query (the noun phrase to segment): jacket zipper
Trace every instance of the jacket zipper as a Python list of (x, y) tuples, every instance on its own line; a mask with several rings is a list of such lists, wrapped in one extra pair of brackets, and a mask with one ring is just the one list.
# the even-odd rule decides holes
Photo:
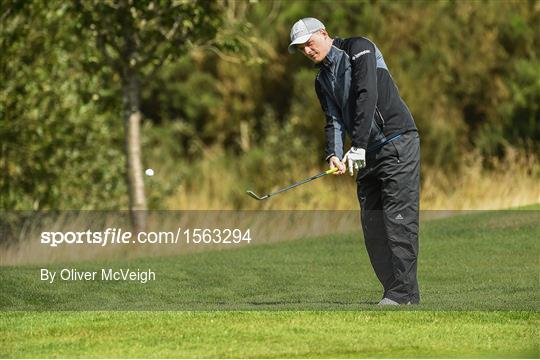
[[(381, 113), (377, 106), (376, 107), (376, 111), (381, 120), (382, 124), (382, 128), (383, 128), (384, 128), (385, 122), (384, 118), (383, 118)], [(383, 129), (381, 129), (381, 130), (382, 131)]]

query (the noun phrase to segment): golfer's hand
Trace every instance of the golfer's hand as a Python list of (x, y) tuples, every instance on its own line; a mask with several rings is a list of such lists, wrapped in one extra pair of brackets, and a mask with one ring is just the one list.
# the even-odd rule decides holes
[(341, 161), (340, 161), (338, 157), (334, 156), (332, 156), (328, 161), (330, 169), (331, 168), (338, 168), (338, 171), (334, 172), (333, 175), (341, 175), (345, 173), (346, 171), (346, 165)]
[(342, 161), (348, 165), (349, 173), (352, 177), (354, 174), (354, 170), (360, 170), (366, 166), (365, 155), (365, 149), (352, 147), (345, 155)]

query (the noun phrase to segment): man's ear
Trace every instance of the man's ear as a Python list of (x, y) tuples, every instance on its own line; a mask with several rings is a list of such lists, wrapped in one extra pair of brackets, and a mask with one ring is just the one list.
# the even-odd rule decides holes
[(320, 31), (323, 36), (325, 39), (329, 37), (329, 36), (328, 32), (324, 29), (321, 29)]

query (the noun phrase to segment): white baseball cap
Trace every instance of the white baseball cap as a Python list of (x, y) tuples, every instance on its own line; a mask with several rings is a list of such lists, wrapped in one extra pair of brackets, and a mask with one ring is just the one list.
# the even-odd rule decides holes
[(288, 47), (288, 50), (291, 54), (295, 52), (295, 45), (304, 43), (308, 41), (313, 34), (320, 30), (325, 28), (324, 24), (316, 18), (303, 18), (295, 23), (292, 28), (290, 34), (291, 43)]

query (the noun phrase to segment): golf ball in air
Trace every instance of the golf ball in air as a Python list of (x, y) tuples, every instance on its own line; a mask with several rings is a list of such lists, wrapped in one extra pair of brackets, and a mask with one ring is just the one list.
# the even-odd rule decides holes
[(148, 176), (153, 176), (154, 174), (154, 170), (150, 168), (148, 168), (147, 170), (146, 168), (145, 174)]

